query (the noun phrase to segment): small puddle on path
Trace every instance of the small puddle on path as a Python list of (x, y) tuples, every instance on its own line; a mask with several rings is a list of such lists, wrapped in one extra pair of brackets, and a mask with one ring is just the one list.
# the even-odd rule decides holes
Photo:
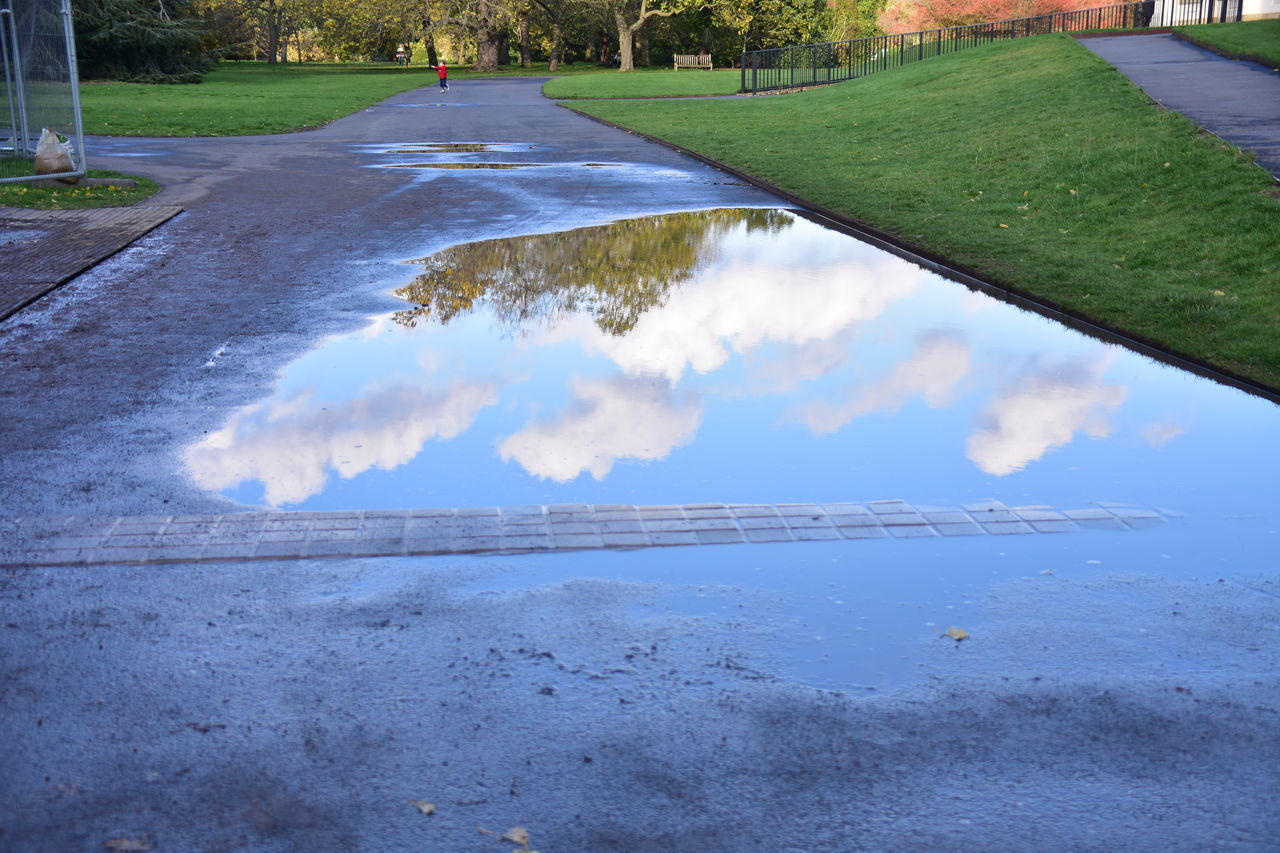
[(495, 149), (495, 145), (490, 143), (423, 143), (389, 150), (385, 153), (424, 153), (428, 154), (451, 153), (486, 153)]
[(473, 162), (469, 163), (453, 162), (441, 162), (437, 163), (405, 163), (387, 164), (391, 168), (436, 169), (480, 169), (499, 170), (543, 167), (549, 164), (529, 163), (522, 164), (512, 163), (495, 163)]
[(418, 272), (397, 293), (406, 306), (356, 334), (333, 339), (286, 369), (273, 396), (234, 414), (225, 427), (188, 451), (188, 469), (199, 485), (242, 503), (292, 509), (361, 509), (571, 503), (798, 502), (897, 499), (944, 506), (993, 496), (1008, 503), (1077, 507), (1104, 499), (1213, 515), (1276, 512), (1275, 490), (1258, 472), (1280, 469), (1280, 410), (1272, 404), (1109, 345), (955, 284), (843, 234), (781, 210), (719, 210), (632, 219), (590, 229), (462, 244), (413, 263)]

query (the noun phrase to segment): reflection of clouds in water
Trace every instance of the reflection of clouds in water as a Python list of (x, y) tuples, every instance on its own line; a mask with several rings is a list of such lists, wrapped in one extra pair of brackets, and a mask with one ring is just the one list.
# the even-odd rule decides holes
[(388, 471), (416, 457), (428, 440), (453, 438), (469, 428), (480, 410), (497, 401), (497, 390), (492, 384), (457, 384), (431, 393), (405, 384), (376, 389), (350, 401), (320, 403), (309, 391), (244, 409), (232, 417), (228, 425), (189, 450), (185, 459), (189, 471), (201, 488), (221, 490), (259, 479), (265, 486), (265, 502), (272, 506), (300, 502), (323, 491), (332, 468), (347, 480), (375, 467)]
[(516, 460), (529, 474), (564, 483), (587, 471), (597, 480), (603, 480), (617, 460), (626, 458), (646, 461), (663, 459), (675, 448), (691, 440), (701, 420), (702, 410), (695, 398), (676, 400), (664, 384), (618, 377), (607, 380), (579, 379), (574, 380), (575, 403), (555, 421), (529, 426), (500, 442), (499, 453), (504, 461)]
[(1167, 419), (1162, 421), (1148, 424), (1140, 431), (1142, 438), (1153, 448), (1161, 448), (1174, 439), (1188, 432), (1189, 428), (1187, 424), (1179, 419)]
[(968, 374), (971, 368), (971, 349), (964, 336), (956, 331), (925, 331), (918, 335), (915, 349), (909, 358), (895, 366), (881, 379), (858, 391), (847, 401), (841, 404), (809, 403), (792, 416), (807, 424), (815, 434), (835, 433), (857, 417), (873, 413), (895, 412), (912, 397), (921, 396), (929, 406), (936, 408), (949, 404), (955, 386)]
[(746, 353), (768, 341), (802, 346), (835, 338), (843, 331), (879, 316), (890, 302), (911, 295), (928, 273), (890, 255), (871, 262), (843, 259), (822, 268), (810, 264), (793, 268), (760, 264), (729, 263), (704, 274), (697, 281), (671, 293), (666, 304), (643, 315), (627, 335), (615, 338), (602, 332), (581, 315), (566, 319), (548, 334), (550, 340), (578, 339), (589, 353), (605, 355), (631, 376), (660, 376), (675, 385), (687, 369), (705, 375), (723, 366), (733, 353)]
[(1124, 386), (1102, 384), (1102, 376), (1112, 359), (1109, 353), (1091, 363), (1078, 361), (1055, 364), (1038, 364), (1000, 391), (980, 416), (981, 428), (970, 436), (966, 444), (967, 455), (982, 471), (995, 475), (1004, 475), (1018, 471), (1050, 450), (1070, 443), (1078, 431), (1099, 439), (1110, 434), (1107, 414), (1126, 399), (1128, 391)]
[(779, 352), (760, 351), (744, 354), (744, 367), (752, 382), (751, 387), (744, 387), (731, 396), (740, 396), (744, 393), (790, 393), (805, 383), (822, 379), (839, 371), (853, 356), (854, 342), (861, 330), (858, 326), (850, 326), (828, 339), (786, 347)]

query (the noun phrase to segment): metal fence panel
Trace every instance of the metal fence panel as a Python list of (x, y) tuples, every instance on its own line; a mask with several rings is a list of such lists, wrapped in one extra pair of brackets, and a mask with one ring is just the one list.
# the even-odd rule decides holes
[(748, 93), (812, 86), (854, 79), (912, 62), (1001, 39), (1027, 37), (1049, 33), (1105, 29), (1132, 29), (1175, 26), (1241, 20), (1242, 0), (1146, 0), (1137, 2), (995, 22), (821, 44), (795, 46), (743, 52), (741, 64), (741, 92)]
[(39, 177), (67, 177), (83, 175), (85, 171), (84, 145), (70, 4), (72, 0), (0, 0), (0, 62), (3, 74), (0, 89), (0, 182), (23, 181), (35, 177), (36, 147), (45, 127), (57, 134), (70, 154), (72, 170)]

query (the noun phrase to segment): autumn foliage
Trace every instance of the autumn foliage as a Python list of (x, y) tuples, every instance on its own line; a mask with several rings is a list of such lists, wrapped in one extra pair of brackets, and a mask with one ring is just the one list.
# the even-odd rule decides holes
[(1074, 10), (1101, 5), (1097, 0), (890, 0), (877, 18), (878, 25), (887, 33), (901, 33), (936, 29), (985, 22), (994, 22)]

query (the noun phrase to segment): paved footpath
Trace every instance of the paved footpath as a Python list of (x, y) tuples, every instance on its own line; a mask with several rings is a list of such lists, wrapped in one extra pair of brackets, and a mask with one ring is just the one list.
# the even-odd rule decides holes
[[(519, 507), (391, 513), (251, 513), (196, 488), (181, 475), (181, 451), (269, 392), (282, 365), (398, 303), (386, 294), (406, 278), (404, 262), (466, 240), (551, 231), (673, 210), (777, 204), (776, 199), (684, 157), (556, 107), (539, 96), (537, 80), (460, 81), (445, 100), (430, 87), (406, 93), (317, 132), (221, 140), (90, 140), (92, 164), (157, 177), (166, 188), (151, 204), (186, 209), (130, 247), (0, 323), (0, 726), (0, 849), (7, 851), (342, 851), (484, 853), (513, 848), (494, 836), (520, 825), (542, 853), (807, 853), (811, 851), (1278, 850), (1280, 786), (1280, 579), (1237, 562), (1235, 539), (1221, 536), (1221, 565), (1181, 566), (1193, 525), (1129, 507), (1064, 510), (984, 504), (944, 510), (897, 502), (811, 506)], [(385, 167), (391, 148), (443, 142), (490, 142), (537, 169), (415, 171)], [(636, 545), (748, 541), (735, 547), (631, 548)]]
[(1256, 154), (1258, 163), (1280, 178), (1280, 74), (1254, 63), (1230, 60), (1168, 34), (1080, 39), (1081, 43), (1125, 75), (1163, 107), (1183, 114), (1214, 134)]

